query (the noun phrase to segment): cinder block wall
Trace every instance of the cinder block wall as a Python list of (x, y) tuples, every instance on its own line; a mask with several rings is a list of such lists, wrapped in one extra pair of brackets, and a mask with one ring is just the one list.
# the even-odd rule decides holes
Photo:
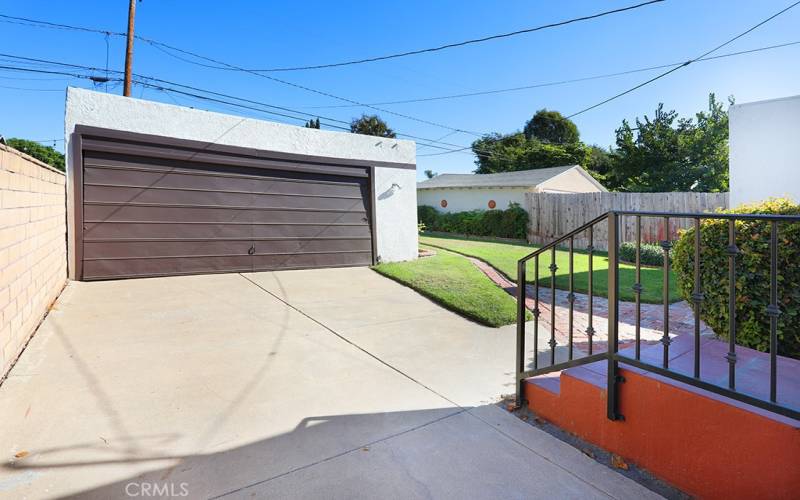
[(58, 297), (66, 281), (66, 206), (65, 175), (43, 163), (8, 146), (0, 144), (0, 380), (6, 374), (54, 300)]

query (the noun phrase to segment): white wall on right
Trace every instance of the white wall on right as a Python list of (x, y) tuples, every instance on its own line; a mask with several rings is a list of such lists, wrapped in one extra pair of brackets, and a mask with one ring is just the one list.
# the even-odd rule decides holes
[(787, 197), (800, 204), (800, 95), (785, 98), (734, 105), (729, 109), (729, 126), (730, 206), (735, 207), (741, 204), (761, 201), (771, 197)]

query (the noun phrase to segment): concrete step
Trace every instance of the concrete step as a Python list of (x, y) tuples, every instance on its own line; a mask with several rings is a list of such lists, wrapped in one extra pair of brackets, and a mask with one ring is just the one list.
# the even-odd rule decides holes
[[(800, 459), (800, 422), (639, 369), (622, 365), (621, 374), (627, 379), (620, 387), (620, 409), (625, 421), (611, 421), (606, 418), (606, 389), (607, 361), (600, 361), (526, 380), (526, 396), (530, 410), (565, 430), (637, 464), (686, 492), (699, 497), (750, 497), (789, 498), (800, 489), (800, 477), (794, 467), (776, 464), (796, 464)], [(737, 347), (737, 389), (761, 398), (767, 398), (769, 387), (769, 354)], [(704, 336), (701, 340), (701, 375), (703, 380), (727, 386), (727, 343)], [(800, 409), (800, 361), (779, 357), (779, 403)], [(694, 337), (688, 335), (673, 337), (669, 352), (669, 368), (689, 375), (693, 374)], [(641, 346), (641, 360), (661, 367), (663, 345)], [(620, 350), (626, 356), (634, 357), (633, 345)], [(765, 462), (777, 465), (765, 469)]]

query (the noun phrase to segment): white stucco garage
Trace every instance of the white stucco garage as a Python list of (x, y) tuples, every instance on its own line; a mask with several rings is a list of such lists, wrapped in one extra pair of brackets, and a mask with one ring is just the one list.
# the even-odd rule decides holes
[(525, 202), (525, 193), (532, 192), (571, 193), (602, 192), (608, 191), (579, 165), (490, 174), (442, 174), (417, 184), (418, 205), (432, 206), (441, 211), (448, 212), (495, 209), (506, 209), (511, 202), (524, 206)]
[(417, 252), (415, 143), (407, 141), (312, 129), (95, 92), (71, 87), (67, 94), (65, 130), (68, 156), (68, 189), (70, 277), (74, 279), (98, 279), (317, 267), (338, 267), (415, 259)]

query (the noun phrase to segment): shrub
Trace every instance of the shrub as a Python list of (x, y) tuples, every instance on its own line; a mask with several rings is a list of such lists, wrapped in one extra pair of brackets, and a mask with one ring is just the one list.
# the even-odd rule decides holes
[(517, 204), (512, 203), (507, 210), (479, 210), (463, 212), (442, 213), (430, 206), (418, 206), (418, 221), (424, 224), (427, 230), (462, 234), (476, 236), (488, 236), (506, 238), (524, 239), (527, 233), (528, 219), (528, 213)]
[(424, 225), (429, 228), (432, 227), (435, 220), (438, 215), (438, 211), (434, 207), (430, 206), (423, 205), (418, 207), (418, 223), (426, 224)]
[[(769, 336), (770, 318), (766, 311), (770, 293), (770, 223), (761, 221), (736, 221), (736, 244), (740, 252), (736, 262), (736, 344), (764, 351), (769, 351)], [(778, 320), (778, 354), (800, 359), (800, 252), (800, 223), (783, 223), (778, 223), (778, 304), (781, 310)], [(705, 299), (702, 304), (701, 317), (721, 338), (728, 338), (728, 256), (725, 251), (728, 244), (728, 222), (723, 220), (704, 220), (701, 224), (701, 277)], [(693, 290), (694, 248), (695, 229), (683, 231), (673, 250), (674, 269), (678, 277), (679, 290), (684, 299), (690, 301)], [(770, 199), (763, 203), (743, 206), (722, 213), (778, 214), (793, 215), (800, 214), (800, 207), (785, 199)]]
[[(642, 265), (657, 266), (663, 266), (663, 250), (661, 246), (656, 244), (642, 243), (640, 247), (640, 261)], [(622, 242), (619, 248), (619, 258), (623, 261), (633, 263), (636, 261), (636, 244), (632, 242)]]

